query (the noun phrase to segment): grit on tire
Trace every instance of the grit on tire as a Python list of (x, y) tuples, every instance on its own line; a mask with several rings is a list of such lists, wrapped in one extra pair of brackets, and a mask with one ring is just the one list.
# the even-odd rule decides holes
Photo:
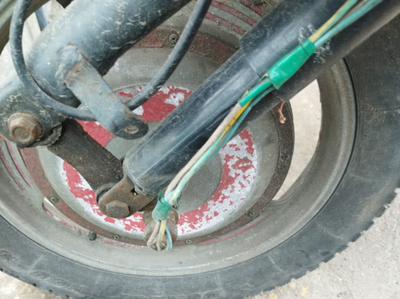
[[(264, 253), (235, 265), (203, 273), (174, 276), (145, 276), (107, 271), (81, 262), (69, 259), (42, 246), (17, 230), (4, 218), (0, 216), (0, 266), (1, 270), (24, 281), (63, 296), (82, 299), (106, 299), (181, 298), (242, 298), (248, 295), (253, 295), (286, 283), (292, 278), (300, 277), (346, 248), (347, 244), (354, 241), (373, 223), (373, 219), (380, 216), (394, 197), (394, 190), (400, 186), (399, 170), (400, 166), (400, 134), (400, 85), (398, 81), (400, 77), (400, 38), (398, 32), (400, 25), (400, 18), (397, 17), (345, 59), (353, 85), (356, 104), (355, 129), (355, 136), (348, 165), (334, 192), (315, 216), (288, 239)], [(1, 197), (18, 201), (20, 190), (13, 185), (1, 190)], [(6, 175), (7, 171), (1, 171), (1, 184), (7, 184), (10, 180)]]

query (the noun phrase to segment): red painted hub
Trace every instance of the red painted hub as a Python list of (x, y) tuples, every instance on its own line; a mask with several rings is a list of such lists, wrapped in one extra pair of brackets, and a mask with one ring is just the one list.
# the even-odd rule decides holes
[[(248, 130), (245, 130), (225, 146), (219, 153), (222, 163), (222, 179), (216, 191), (208, 201), (196, 209), (180, 215), (178, 226), (179, 235), (184, 235), (208, 229), (221, 222), (238, 209), (248, 196), (256, 176), (257, 168), (257, 153), (253, 144), (252, 137)], [(115, 219), (108, 217), (101, 212), (96, 202), (94, 192), (78, 172), (65, 162), (63, 162), (62, 175), (76, 199), (84, 208), (85, 212), (90, 213), (109, 225), (113, 225), (128, 232), (141, 232), (145, 229), (141, 214), (137, 213), (126, 219)], [(148, 122), (158, 122), (162, 120), (180, 104), (191, 92), (186, 89), (173, 86), (168, 86), (159, 91), (153, 98), (134, 111)], [(97, 123), (89, 122), (81, 122), (85, 130), (104, 147), (113, 137)], [(126, 89), (118, 92), (123, 99), (133, 97), (133, 90)]]

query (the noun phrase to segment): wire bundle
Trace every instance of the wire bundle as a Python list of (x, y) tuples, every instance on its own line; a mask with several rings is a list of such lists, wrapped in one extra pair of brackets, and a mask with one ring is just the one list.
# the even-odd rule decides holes
[[(172, 249), (172, 241), (166, 223), (166, 219), (169, 211), (172, 207), (177, 206), (177, 202), (184, 188), (189, 181), (201, 168), (205, 164), (213, 158), (218, 152), (232, 137), (239, 126), (253, 107), (269, 93), (275, 89), (279, 89), (284, 83), (292, 77), (316, 50), (340, 32), (371, 10), (384, 0), (371, 0), (367, 1), (351, 0), (347, 0), (342, 6), (327, 22), (308, 39), (278, 61), (264, 76), (256, 86), (246, 92), (243, 96), (231, 110), (201, 149), (196, 154), (174, 178), (168, 186), (165, 192), (165, 196), (159, 196), (159, 200), (157, 205), (153, 212), (153, 219), (157, 222), (154, 231), (147, 244), (150, 248), (155, 244), (158, 251), (163, 251), (163, 243), (166, 238), (167, 241), (166, 250)], [(161, 205), (168, 208), (163, 215), (159, 214)]]

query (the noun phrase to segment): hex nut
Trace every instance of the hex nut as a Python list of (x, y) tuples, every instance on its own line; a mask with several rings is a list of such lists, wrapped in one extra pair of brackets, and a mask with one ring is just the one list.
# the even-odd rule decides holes
[(31, 144), (37, 140), (40, 136), (42, 132), (42, 128), (38, 120), (33, 116), (29, 114), (25, 113), (15, 113), (9, 117), (7, 122), (9, 130), (10, 136), (18, 143), (22, 145), (27, 146)]
[(128, 205), (124, 202), (117, 200), (113, 201), (112, 201), (106, 204), (106, 212), (107, 216), (114, 218), (120, 219), (121, 218), (125, 218), (129, 216), (130, 216), (130, 209)]

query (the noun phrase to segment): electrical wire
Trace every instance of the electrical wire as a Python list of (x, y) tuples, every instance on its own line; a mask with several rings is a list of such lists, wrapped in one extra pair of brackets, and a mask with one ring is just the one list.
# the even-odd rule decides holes
[(208, 158), (207, 162), (211, 160), (222, 148), (224, 146), (227, 144), (236, 132), (240, 125), (245, 119), (255, 105), (257, 104), (263, 99), (270, 93), (275, 89), (271, 86), (270, 88), (266, 90), (250, 103), (248, 107), (242, 114), (238, 120), (220, 142), (219, 144), (210, 155), (209, 160)]
[(162, 251), (162, 242), (164, 238), (165, 233), (167, 228), (166, 224), (166, 220), (162, 220), (161, 223), (159, 233), (157, 244), (156, 243), (157, 249), (158, 251)]
[(161, 221), (156, 221), (154, 229), (147, 243), (147, 246), (150, 247), (153, 245), (155, 240), (157, 236), (157, 232), (159, 231), (161, 223)]
[(159, 71), (156, 76), (152, 78), (151, 82), (146, 85), (135, 97), (126, 103), (132, 111), (144, 103), (154, 95), (165, 83), (176, 69), (188, 50), (199, 29), (212, 1), (213, 0), (198, 0), (196, 5), (174, 49), (163, 66)]
[(173, 244), (171, 234), (168, 228), (169, 227), (166, 227), (167, 243), (167, 251), (172, 250), (173, 246)]
[(270, 87), (257, 96), (253, 101), (246, 103), (246, 108), (236, 115), (236, 120), (229, 130), (225, 130), (220, 136), (200, 159), (198, 159), (191, 169), (185, 175), (177, 186), (170, 200), (170, 204), (174, 204), (180, 196), (184, 188), (188, 182), (202, 167), (205, 164), (216, 155), (219, 151), (232, 137), (236, 131), (239, 126), (254, 106), (262, 99), (274, 89)]
[(329, 40), (333, 38), (335, 36), (353, 23), (355, 22), (366, 14), (383, 1), (384, 0), (370, 0), (367, 2), (361, 7), (352, 13), (334, 27), (315, 42), (315, 46), (318, 48), (320, 47)]
[(187, 172), (195, 163), (208, 149), (218, 138), (225, 128), (240, 110), (243, 107), (238, 104), (236, 104), (218, 127), (207, 141), (195, 155), (191, 159), (184, 167), (174, 178), (168, 186), (166, 190), (165, 194), (169, 194), (175, 188), (178, 183)]
[(359, 0), (347, 0), (341, 7), (329, 20), (312, 35), (309, 39), (313, 43), (334, 26), (350, 11)]
[[(175, 178), (168, 187), (166, 193), (170, 206), (175, 206), (184, 188), (192, 177), (199, 171), (204, 164), (211, 160), (234, 135), (253, 107), (258, 103), (269, 93), (282, 85), (276, 85), (274, 80), (265, 76), (256, 86), (246, 92), (219, 126), (208, 141)], [(293, 69), (291, 64), (286, 63), (292, 61), (296, 62), (301, 61), (303, 64), (321, 45), (366, 14), (384, 0), (370, 0), (361, 5), (361, 1), (349, 0), (311, 37), (314, 42), (312, 53), (308, 53), (302, 44), (300, 45), (285, 57), (278, 61), (277, 68), (282, 67), (279, 73), (283, 78), (278, 78), (279, 83), (285, 82), (291, 77), (286, 74), (294, 72), (300, 68), (302, 64)], [(166, 220), (162, 220), (159, 232), (158, 243), (157, 248), (160, 250), (161, 243), (166, 233), (168, 238), (168, 233), (166, 230)], [(298, 52), (304, 56), (297, 56)], [(285, 74), (285, 70), (290, 71)]]

